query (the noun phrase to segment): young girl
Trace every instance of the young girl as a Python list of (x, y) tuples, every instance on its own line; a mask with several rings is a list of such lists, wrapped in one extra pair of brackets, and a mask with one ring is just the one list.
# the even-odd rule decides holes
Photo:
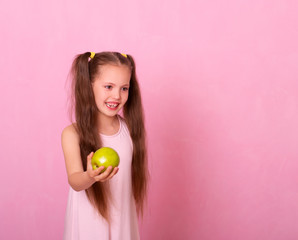
[[(62, 133), (62, 145), (70, 188), (66, 211), (64, 237), (65, 240), (92, 240), (96, 239), (109, 240), (134, 240), (139, 238), (137, 213), (142, 214), (147, 184), (147, 159), (145, 141), (145, 133), (140, 91), (136, 76), (136, 70), (133, 58), (129, 55), (112, 52), (103, 52), (99, 53), (87, 52), (76, 57), (72, 66), (74, 105), (76, 122), (65, 128)], [(94, 152), (101, 147), (110, 147), (117, 151), (120, 158), (120, 165), (113, 169), (111, 165), (102, 174), (103, 166), (93, 171), (91, 161)], [(123, 118), (117, 114), (123, 108)]]

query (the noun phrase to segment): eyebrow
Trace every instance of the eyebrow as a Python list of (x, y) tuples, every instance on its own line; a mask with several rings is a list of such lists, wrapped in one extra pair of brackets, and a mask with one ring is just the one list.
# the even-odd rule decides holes
[[(108, 84), (109, 85), (113, 85), (114, 86), (116, 84), (109, 82), (104, 82), (104, 85)], [(123, 85), (121, 86), (123, 87), (130, 86), (130, 84), (125, 84)]]

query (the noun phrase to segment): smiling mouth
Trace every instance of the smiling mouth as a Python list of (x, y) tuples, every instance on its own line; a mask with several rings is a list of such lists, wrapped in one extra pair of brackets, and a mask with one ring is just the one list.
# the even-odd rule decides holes
[(106, 106), (109, 108), (113, 109), (117, 108), (119, 104), (117, 103), (106, 103)]

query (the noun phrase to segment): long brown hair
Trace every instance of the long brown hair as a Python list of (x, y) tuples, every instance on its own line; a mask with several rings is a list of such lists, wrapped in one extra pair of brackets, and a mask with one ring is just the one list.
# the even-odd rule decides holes
[[(146, 136), (144, 124), (144, 118), (140, 90), (136, 75), (136, 68), (134, 60), (131, 55), (124, 55), (117, 52), (106, 52), (96, 53), (94, 57), (90, 59), (91, 52), (77, 55), (72, 65), (71, 73), (73, 82), (74, 106), (76, 125), (76, 129), (79, 135), (80, 143), (81, 158), (84, 171), (87, 169), (87, 156), (90, 152), (94, 152), (102, 146), (102, 144), (98, 130), (97, 121), (98, 110), (96, 104), (92, 88), (92, 84), (100, 73), (102, 65), (123, 65), (128, 66), (131, 70), (131, 75), (128, 100), (123, 108), (123, 115), (129, 129), (133, 144), (132, 171), (132, 186), (134, 198), (136, 202), (137, 210), (139, 214), (143, 215), (143, 208), (147, 190), (147, 179), (148, 175), (147, 164), (147, 159)], [(109, 220), (109, 193), (108, 188), (105, 183), (96, 182), (88, 189), (86, 189), (86, 193), (90, 201), (104, 218)]]

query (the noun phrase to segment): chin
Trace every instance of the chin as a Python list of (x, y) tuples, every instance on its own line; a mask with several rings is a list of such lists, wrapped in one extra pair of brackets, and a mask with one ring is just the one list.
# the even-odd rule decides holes
[(101, 112), (100, 111), (101, 115), (108, 117), (112, 117), (110, 118), (117, 116), (119, 111), (113, 113)]

